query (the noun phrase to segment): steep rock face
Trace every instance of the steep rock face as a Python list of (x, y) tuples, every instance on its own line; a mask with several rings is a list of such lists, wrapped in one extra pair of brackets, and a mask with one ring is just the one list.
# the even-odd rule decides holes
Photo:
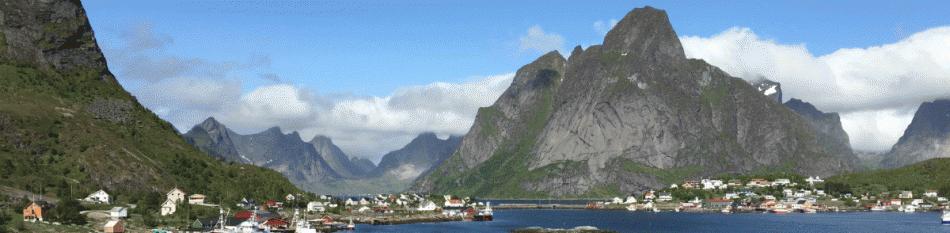
[(950, 157), (950, 100), (943, 99), (930, 102), (926, 102), (920, 105), (912, 121), (905, 131), (903, 135), (887, 154), (882, 162), (882, 167), (889, 168), (899, 167), (934, 158)]
[(808, 122), (817, 133), (819, 143), (826, 148), (828, 152), (855, 166), (861, 162), (852, 150), (848, 134), (844, 130), (841, 124), (840, 118), (837, 113), (824, 113), (809, 103), (797, 99), (793, 98), (784, 104), (784, 105), (797, 113)]
[[(338, 147), (334, 144), (330, 138), (321, 135), (317, 135), (309, 142), (314, 148), (328, 164), (331, 168), (345, 178), (357, 178), (365, 176), (373, 169), (372, 164), (370, 161), (363, 159), (362, 160), (355, 158), (352, 159), (348, 156)], [(369, 164), (364, 163), (366, 162), (370, 162)]]
[(242, 196), (257, 198), (300, 191), (278, 173), (253, 166), (226, 164), (206, 156), (182, 140), (172, 126), (145, 108), (118, 84), (106, 64), (80, 1), (76, 0), (46, 1), (0, 0), (0, 165), (0, 184), (18, 189), (35, 190), (36, 184), (46, 184), (44, 194), (56, 194), (61, 198), (102, 189), (123, 196), (143, 196), (150, 192), (163, 191), (175, 186), (224, 200), (238, 199)]
[(608, 33), (602, 45), (574, 49), (567, 61), (553, 51), (518, 71), (511, 86), (491, 107), (480, 109), (475, 122), (456, 153), (441, 166), (415, 183), (414, 190), (489, 196), (569, 196), (626, 193), (665, 186), (673, 177), (696, 176), (779, 168), (807, 174), (827, 175), (849, 170), (851, 166), (825, 151), (818, 143), (816, 132), (799, 116), (740, 79), (735, 78), (700, 60), (686, 59), (678, 39), (663, 11), (647, 7), (633, 10)]
[(401, 180), (413, 180), (437, 165), (440, 164), (456, 150), (462, 139), (456, 136), (451, 136), (445, 140), (441, 140), (433, 133), (425, 133), (418, 136), (404, 147), (398, 150), (390, 152), (383, 156), (379, 164), (373, 172), (374, 176), (391, 176)]

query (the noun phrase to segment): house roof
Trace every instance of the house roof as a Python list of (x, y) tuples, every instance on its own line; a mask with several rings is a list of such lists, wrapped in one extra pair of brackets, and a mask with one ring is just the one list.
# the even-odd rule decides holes
[(110, 209), (110, 212), (118, 212), (126, 210), (126, 208), (124, 207), (114, 207)]

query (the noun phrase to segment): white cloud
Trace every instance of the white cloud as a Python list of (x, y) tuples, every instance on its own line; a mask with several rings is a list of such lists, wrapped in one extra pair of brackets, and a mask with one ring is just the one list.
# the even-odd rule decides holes
[[(733, 75), (748, 79), (764, 77), (783, 83), (784, 96), (803, 99), (814, 104), (823, 111), (843, 112), (842, 120), (853, 127), (846, 128), (856, 149), (873, 150), (890, 147), (898, 138), (909, 121), (906, 116), (893, 114), (935, 99), (950, 97), (950, 51), (950, 27), (939, 27), (920, 32), (895, 43), (865, 48), (854, 48), (840, 49), (830, 54), (817, 57), (808, 51), (804, 44), (780, 44), (775, 41), (761, 38), (748, 28), (732, 28), (711, 37), (686, 36), (681, 38), (687, 57), (701, 58)], [(858, 130), (858, 122), (880, 124), (877, 130)]]
[(528, 51), (532, 52), (545, 53), (556, 50), (562, 49), (564, 44), (564, 38), (560, 35), (553, 33), (546, 32), (538, 25), (530, 27), (527, 31), (526, 34), (520, 37), (519, 50), (523, 52)]
[(890, 149), (897, 139), (901, 137), (904, 131), (913, 118), (915, 110), (915, 108), (902, 110), (900, 109), (876, 110), (846, 113), (841, 115), (842, 126), (849, 134), (853, 147), (857, 149), (871, 151), (885, 151)]
[(611, 19), (606, 21), (602, 20), (595, 21), (593, 24), (593, 30), (602, 35), (606, 35), (618, 22), (618, 20), (616, 19)]

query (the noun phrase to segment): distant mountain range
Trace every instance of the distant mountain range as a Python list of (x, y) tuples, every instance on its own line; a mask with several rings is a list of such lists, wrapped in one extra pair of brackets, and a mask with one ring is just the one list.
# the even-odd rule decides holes
[(367, 159), (348, 156), (326, 136), (317, 135), (308, 142), (303, 141), (297, 132), (284, 134), (280, 128), (274, 127), (258, 133), (245, 135), (238, 134), (213, 118), (209, 118), (182, 135), (190, 143), (212, 156), (223, 160), (260, 166), (270, 168), (283, 174), (300, 187), (314, 192), (352, 194), (402, 191), (407, 188), (411, 181), (449, 156), (458, 145), (460, 138), (452, 136), (445, 140), (438, 139), (434, 133), (423, 133), (404, 147), (384, 155), (378, 167)]
[(512, 84), (492, 106), (479, 109), (475, 122), (452, 157), (415, 183), (413, 190), (436, 193), (451, 193), (489, 197), (561, 197), (617, 195), (665, 187), (684, 178), (759, 171), (788, 171), (808, 175), (831, 175), (853, 170), (855, 157), (847, 144), (847, 136), (841, 137), (836, 116), (808, 111), (798, 112), (782, 104), (777, 84), (752, 85), (700, 60), (688, 59), (664, 11), (648, 7), (632, 10), (607, 34), (602, 45), (594, 45), (587, 48), (576, 47), (566, 59), (555, 51), (544, 55), (518, 70)]

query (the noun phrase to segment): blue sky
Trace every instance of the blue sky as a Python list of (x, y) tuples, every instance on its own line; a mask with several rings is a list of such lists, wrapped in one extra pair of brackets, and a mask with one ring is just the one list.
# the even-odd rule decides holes
[(272, 63), (265, 72), (277, 74), (281, 79), (313, 88), (322, 92), (341, 92), (362, 95), (384, 95), (401, 86), (442, 81), (461, 81), (476, 75), (487, 75), (513, 71), (534, 59), (538, 53), (519, 52), (517, 41), (527, 28), (538, 25), (546, 31), (563, 35), (565, 46), (599, 44), (603, 36), (592, 29), (592, 23), (599, 20), (619, 19), (632, 8), (649, 5), (667, 10), (679, 35), (709, 36), (734, 26), (751, 27), (758, 35), (783, 43), (804, 44), (816, 55), (826, 54), (839, 48), (862, 47), (895, 41), (914, 32), (947, 23), (946, 9), (950, 9), (950, 1), (900, 1), (733, 1), (711, 4), (707, 1), (572, 1), (230, 1), (84, 1), (100, 42), (106, 47), (119, 43), (118, 34), (126, 28), (145, 23), (153, 25), (156, 32), (171, 37), (174, 42), (167, 49), (168, 53), (217, 61), (248, 60), (255, 56), (269, 56)]
[(83, 0), (99, 42), (120, 82), (148, 107), (183, 131), (211, 115), (241, 133), (251, 133), (277, 125), (288, 131), (299, 131), (306, 141), (314, 135), (328, 135), (349, 154), (376, 159), (384, 152), (398, 148), (419, 133), (464, 134), (470, 126), (477, 108), (490, 105), (507, 86), (513, 72), (548, 49), (570, 50), (573, 46), (599, 44), (608, 26), (634, 8), (648, 5), (668, 11), (673, 26), (683, 41), (688, 56), (701, 58), (740, 78), (763, 76), (782, 82), (786, 96), (805, 99), (823, 110), (841, 112), (843, 123), (857, 149), (886, 150), (896, 141), (921, 102), (950, 96), (950, 57), (946, 44), (950, 44), (950, 1), (723, 1), (712, 4), (708, 1), (177, 1)]

